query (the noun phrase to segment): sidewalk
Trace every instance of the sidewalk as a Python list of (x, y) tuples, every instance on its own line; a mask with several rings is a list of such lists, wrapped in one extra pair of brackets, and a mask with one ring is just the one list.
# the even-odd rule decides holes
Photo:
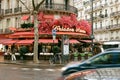
[(31, 60), (18, 60), (14, 61), (10, 60), (4, 60), (4, 57), (2, 56), (0, 56), (0, 64), (7, 64), (20, 65), (30, 66), (35, 67), (40, 67), (38, 66), (42, 67), (40, 66), (44, 67), (48, 67), (46, 66), (51, 67), (63, 67), (65, 65), (63, 64), (52, 64), (52, 65), (48, 62), (50, 61), (45, 60), (47, 61), (43, 60), (39, 60), (39, 63), (35, 63)]

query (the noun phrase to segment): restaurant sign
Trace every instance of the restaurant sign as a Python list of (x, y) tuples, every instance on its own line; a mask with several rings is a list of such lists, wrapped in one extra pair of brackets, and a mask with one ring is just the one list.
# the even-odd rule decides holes
[(79, 28), (71, 28), (67, 27), (67, 28), (59, 26), (54, 25), (56, 26), (52, 27), (57, 31), (64, 32), (75, 32), (82, 33), (86, 33), (86, 31)]

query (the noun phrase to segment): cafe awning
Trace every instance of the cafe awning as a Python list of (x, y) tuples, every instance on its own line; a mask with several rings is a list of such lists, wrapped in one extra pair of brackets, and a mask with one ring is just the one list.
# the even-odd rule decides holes
[(82, 36), (89, 36), (86, 34), (74, 32), (56, 32), (56, 34), (61, 35), (72, 35), (77, 36), (75, 35)]
[(28, 20), (30, 16), (28, 15), (23, 15), (21, 19), (24, 20)]
[(5, 42), (12, 40), (10, 39), (0, 39), (0, 44), (1, 44)]
[(54, 43), (52, 42), (57, 43), (58, 43), (58, 40), (57, 39), (53, 41), (53, 39), (39, 39), (39, 43)]
[(33, 44), (33, 41), (35, 40), (18, 40), (20, 41), (16, 42), (16, 45), (28, 45)]
[(5, 41), (1, 44), (7, 45), (11, 45), (14, 44), (19, 40), (7, 40), (9, 41)]
[(68, 43), (75, 44), (80, 43), (78, 40), (72, 39), (68, 41), (70, 42)]
[(80, 42), (91, 43), (93, 41), (91, 40), (79, 40)]

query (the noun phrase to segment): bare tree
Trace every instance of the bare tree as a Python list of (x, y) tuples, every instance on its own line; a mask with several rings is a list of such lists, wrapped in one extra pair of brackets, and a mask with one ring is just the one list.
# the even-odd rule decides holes
[(38, 42), (39, 38), (38, 25), (37, 15), (39, 11), (40, 6), (44, 3), (45, 0), (41, 0), (39, 3), (38, 0), (32, 0), (32, 2), (33, 10), (30, 10), (27, 6), (22, 0), (17, 0), (20, 1), (22, 3), (29, 12), (29, 13), (33, 15), (34, 21), (34, 49), (33, 53), (34, 51), (34, 55), (33, 59), (34, 63), (39, 63), (38, 56)]

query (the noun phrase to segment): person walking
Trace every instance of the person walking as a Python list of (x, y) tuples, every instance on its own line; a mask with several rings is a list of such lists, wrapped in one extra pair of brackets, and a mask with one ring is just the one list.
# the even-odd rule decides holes
[(15, 54), (17, 50), (16, 49), (14, 44), (11, 48), (11, 54), (12, 52), (11, 57), (12, 61), (16, 61), (16, 57)]

